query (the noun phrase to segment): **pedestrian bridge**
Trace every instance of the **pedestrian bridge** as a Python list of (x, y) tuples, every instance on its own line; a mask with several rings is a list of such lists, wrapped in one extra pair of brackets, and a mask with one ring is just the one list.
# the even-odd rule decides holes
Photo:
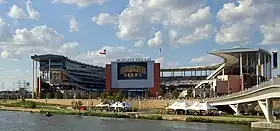
[[(272, 112), (273, 106), (272, 101), (275, 100), (280, 99), (280, 80), (279, 78), (275, 78), (271, 80), (260, 84), (246, 90), (232, 94), (223, 96), (221, 97), (217, 97), (213, 98), (205, 99), (202, 101), (207, 101), (210, 105), (215, 106), (228, 105), (234, 110), (236, 114), (240, 114), (240, 109), (243, 107), (246, 111), (246, 109), (249, 110), (254, 108), (257, 104), (258, 103), (264, 114), (268, 122), (272, 122), (273, 121), (273, 117)], [(246, 107), (243, 106), (246, 105)]]

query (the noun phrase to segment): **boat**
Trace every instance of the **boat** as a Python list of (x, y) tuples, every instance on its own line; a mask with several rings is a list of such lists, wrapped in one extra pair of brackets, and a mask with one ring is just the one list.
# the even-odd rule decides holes
[(51, 113), (47, 112), (46, 115), (46, 116), (50, 117), (53, 116)]

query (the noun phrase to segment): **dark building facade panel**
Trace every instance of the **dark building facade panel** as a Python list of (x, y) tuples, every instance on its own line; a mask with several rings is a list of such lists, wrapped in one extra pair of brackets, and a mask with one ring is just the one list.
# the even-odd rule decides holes
[[(53, 87), (58, 87), (61, 89), (73, 89), (80, 90), (97, 91), (101, 91), (105, 90), (105, 68), (97, 66), (95, 66), (71, 60), (66, 57), (58, 55), (38, 55), (30, 57), (35, 61), (39, 62), (40, 68), (39, 66), (40, 74), (39, 72), (41, 79), (42, 83), (46, 83)], [(38, 89), (38, 85), (37, 83), (37, 87)], [(50, 71), (51, 73), (48, 72)]]

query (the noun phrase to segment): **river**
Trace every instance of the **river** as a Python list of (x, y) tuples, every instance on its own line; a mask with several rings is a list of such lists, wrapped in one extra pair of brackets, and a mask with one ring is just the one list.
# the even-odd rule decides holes
[(47, 117), (43, 114), (29, 113), (19, 112), (17, 116), (17, 112), (0, 111), (0, 131), (272, 131), (274, 130), (252, 129), (248, 126), (239, 125), (223, 124), (200, 123), (167, 121), (138, 120), (125, 119), (107, 118), (94, 117), (76, 116), (55, 115), (52, 117)]

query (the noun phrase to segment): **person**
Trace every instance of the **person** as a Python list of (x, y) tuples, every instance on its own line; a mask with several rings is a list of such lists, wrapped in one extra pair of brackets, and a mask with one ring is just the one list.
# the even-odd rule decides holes
[(48, 112), (47, 111), (46, 116), (50, 117), (53, 116), (53, 115)]

